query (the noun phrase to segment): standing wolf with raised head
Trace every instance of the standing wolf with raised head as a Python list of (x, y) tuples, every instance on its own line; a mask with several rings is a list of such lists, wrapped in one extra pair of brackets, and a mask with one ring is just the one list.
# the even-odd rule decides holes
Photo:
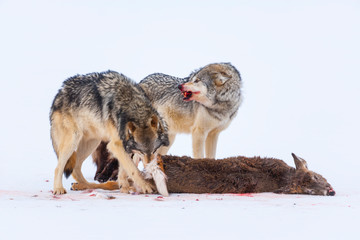
[[(141, 192), (152, 192), (153, 186), (145, 181), (130, 156), (133, 152), (142, 155), (146, 165), (153, 158), (157, 149), (163, 145), (168, 145), (168, 140), (165, 124), (160, 117), (141, 88), (134, 82), (125, 76), (116, 72), (110, 71), (106, 72), (78, 75), (66, 80), (53, 101), (50, 114), (51, 132), (51, 137), (54, 149), (58, 159), (58, 163), (55, 170), (54, 187), (54, 194), (62, 194), (66, 193), (62, 183), (62, 176), (63, 172), (67, 177), (71, 174), (77, 182), (71, 188), (75, 190), (80, 190), (90, 188), (119, 189), (117, 182), (110, 182), (101, 184), (89, 183), (84, 177), (81, 171), (82, 163), (97, 147), (101, 141), (109, 142), (106, 147), (119, 161), (121, 169), (119, 174), (127, 174)], [(119, 176), (119, 184), (124, 184), (123, 177)]]
[(220, 132), (227, 128), (236, 115), (241, 103), (241, 89), (242, 83), (240, 74), (236, 68), (229, 63), (213, 63), (205, 66), (194, 72), (188, 78), (179, 78), (159, 73), (150, 75), (141, 81), (140, 85), (144, 90), (155, 108), (168, 124), (168, 131), (170, 143), (169, 147), (162, 147), (160, 153), (165, 155), (174, 141), (175, 137), (177, 133), (190, 133), (192, 137), (193, 158), (202, 158), (205, 156), (209, 158), (215, 158), (217, 142)]

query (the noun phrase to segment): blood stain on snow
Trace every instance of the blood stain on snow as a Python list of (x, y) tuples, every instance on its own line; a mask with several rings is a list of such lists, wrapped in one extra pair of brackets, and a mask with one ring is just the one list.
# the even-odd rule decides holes
[(199, 201), (199, 199), (194, 200), (197, 201)]
[(91, 193), (95, 190), (92, 189), (89, 189), (81, 192), (82, 194)]
[(91, 194), (88, 196), (92, 197), (96, 196), (96, 194)]
[(236, 196), (243, 196), (250, 197), (254, 197), (254, 195), (250, 193), (242, 193), (240, 194), (231, 194), (229, 195)]
[(162, 196), (159, 196), (153, 200), (157, 201), (164, 201), (164, 198)]

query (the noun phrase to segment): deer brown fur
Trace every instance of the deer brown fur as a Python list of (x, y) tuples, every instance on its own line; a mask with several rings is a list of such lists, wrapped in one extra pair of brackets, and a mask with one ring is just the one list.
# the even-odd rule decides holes
[[(169, 193), (249, 193), (272, 192), (290, 194), (335, 195), (335, 192), (325, 178), (315, 172), (308, 170), (306, 161), (292, 153), (296, 168), (291, 167), (281, 160), (273, 158), (268, 158), (254, 157), (250, 158), (240, 156), (217, 160), (213, 159), (195, 159), (185, 156), (181, 157), (168, 155), (168, 156), (158, 156), (158, 164), (162, 166), (167, 177), (167, 185)], [(94, 160), (98, 167), (98, 173), (97, 178), (106, 181), (113, 175), (112, 172), (118, 170), (111, 163), (116, 160), (99, 152)]]
[(218, 160), (210, 159), (193, 159), (189, 157), (162, 156), (160, 160), (163, 163), (164, 171), (168, 178), (167, 186), (169, 192), (176, 193), (250, 193), (271, 192), (291, 194), (331, 195), (335, 195), (335, 192), (325, 178), (318, 174), (307, 169), (306, 162), (302, 159), (293, 154), (296, 168), (290, 167), (282, 160), (271, 158), (263, 158), (257, 157), (249, 158), (240, 156)]
[(118, 180), (117, 179), (118, 175), (119, 164), (117, 159), (111, 156), (110, 152), (106, 149), (107, 143), (105, 142), (101, 142), (97, 149), (92, 153), (92, 157), (94, 162), (97, 166), (97, 170), (94, 179), (100, 182), (105, 182), (109, 180), (114, 181)]

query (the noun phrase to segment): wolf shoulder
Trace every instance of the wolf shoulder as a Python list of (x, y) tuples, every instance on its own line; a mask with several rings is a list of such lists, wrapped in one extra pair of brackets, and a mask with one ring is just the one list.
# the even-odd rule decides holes
[(142, 80), (141, 80), (139, 84), (149, 98), (153, 103), (164, 103), (168, 101), (174, 101), (180, 103), (182, 102), (182, 97), (181, 93), (178, 88), (178, 86), (186, 82), (189, 78), (180, 78), (165, 74), (161, 73), (156, 73), (149, 75)]
[(74, 108), (89, 107), (92, 105), (97, 105), (102, 106), (104, 100), (108, 99), (119, 98), (117, 97), (129, 98), (133, 95), (133, 91), (141, 93), (141, 90), (134, 81), (122, 74), (115, 71), (108, 70), (108, 71), (97, 73), (96, 72), (82, 75), (79, 74), (69, 78), (63, 82), (63, 84), (55, 98), (51, 109), (54, 111), (66, 106)]

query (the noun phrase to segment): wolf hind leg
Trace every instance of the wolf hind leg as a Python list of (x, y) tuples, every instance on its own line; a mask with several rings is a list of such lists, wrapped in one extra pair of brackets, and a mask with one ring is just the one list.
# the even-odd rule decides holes
[(114, 181), (107, 181), (109, 182), (99, 184), (95, 183), (91, 183), (86, 180), (82, 173), (81, 168), (83, 163), (90, 154), (97, 148), (100, 143), (100, 140), (96, 140), (95, 139), (91, 140), (83, 140), (81, 141), (77, 150), (77, 159), (75, 167), (72, 174), (73, 178), (78, 182), (72, 185), (72, 190), (96, 189), (101, 188), (99, 189), (112, 190), (119, 189), (118, 183)]
[(58, 161), (57, 166), (55, 170), (54, 185), (54, 194), (65, 194), (66, 192), (65, 188), (63, 186), (62, 182), (62, 178), (66, 164), (69, 160), (69, 159), (75, 155), (75, 150), (80, 140), (80, 135), (75, 132), (71, 132), (64, 130), (57, 142), (59, 143), (57, 149), (55, 149), (56, 152), (58, 157)]

